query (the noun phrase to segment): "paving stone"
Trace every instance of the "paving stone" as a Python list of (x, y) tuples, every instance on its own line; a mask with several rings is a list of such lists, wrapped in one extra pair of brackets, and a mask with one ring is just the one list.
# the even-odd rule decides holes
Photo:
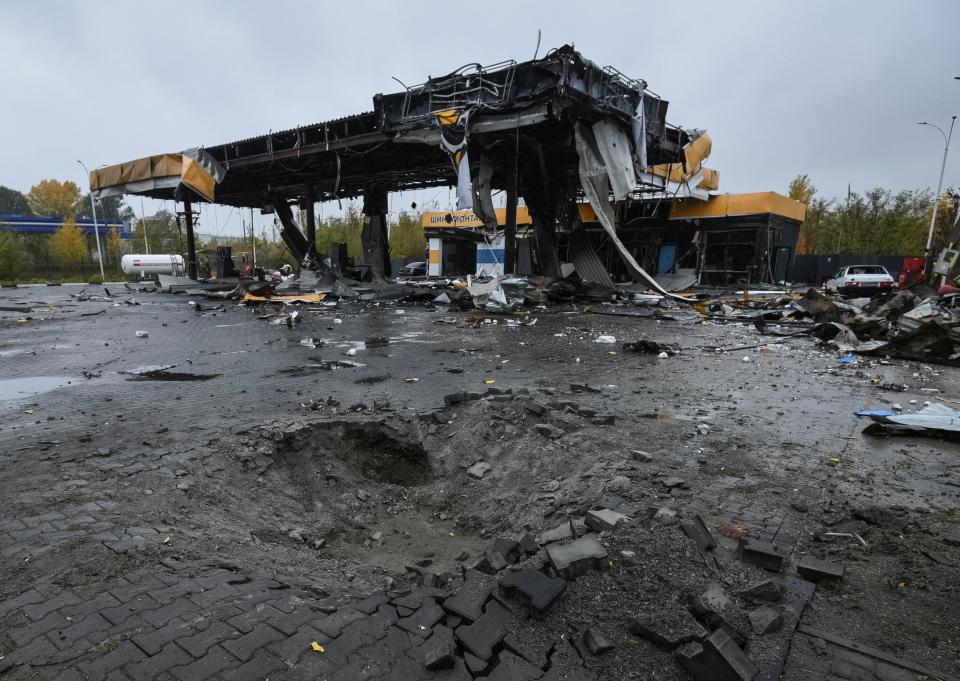
[(696, 515), (691, 519), (680, 523), (680, 527), (689, 538), (694, 541), (701, 551), (709, 551), (716, 547), (716, 541), (707, 527), (700, 515)]
[(797, 571), (803, 578), (816, 583), (823, 582), (837, 582), (843, 579), (845, 569), (844, 565), (824, 560), (811, 556), (805, 556), (797, 563)]
[(223, 641), (221, 645), (239, 659), (245, 662), (251, 660), (258, 649), (263, 648), (268, 644), (285, 638), (284, 634), (263, 623), (252, 631), (237, 638)]
[(536, 432), (550, 439), (557, 439), (561, 437), (565, 434), (564, 430), (551, 424), (545, 423), (535, 424)]
[(472, 622), (478, 620), (483, 614), (482, 607), (486, 602), (497, 585), (496, 579), (492, 577), (475, 570), (468, 570), (465, 574), (465, 582), (454, 595), (447, 598), (443, 601), (443, 608), (449, 612), (459, 615)]
[(524, 553), (519, 541), (507, 538), (500, 538), (494, 541), (493, 551), (503, 557), (506, 562), (510, 564), (516, 563)]
[(36, 621), (43, 619), (47, 615), (66, 606), (74, 605), (80, 603), (81, 599), (73, 592), (67, 591), (47, 600), (30, 605), (25, 604), (21, 609), (24, 614), (31, 620)]
[(82, 673), (89, 679), (104, 679), (109, 673), (122, 667), (142, 661), (146, 656), (142, 650), (129, 641), (122, 641), (115, 650), (89, 661), (81, 662), (77, 666)]
[(484, 461), (480, 461), (472, 465), (467, 471), (468, 475), (476, 479), (482, 479), (486, 473), (492, 470), (492, 466)]
[(407, 633), (392, 626), (386, 636), (374, 643), (360, 648), (350, 656), (348, 665), (337, 669), (336, 673), (339, 678), (360, 681), (376, 678), (390, 678), (392, 669), (396, 666), (401, 659), (408, 659), (405, 655), (411, 647), (410, 638)]
[(315, 626), (331, 638), (335, 638), (341, 635), (343, 629), (352, 623), (365, 618), (364, 614), (348, 606), (343, 606), (334, 613), (316, 622)]
[(541, 533), (538, 538), (538, 542), (542, 545), (574, 538), (574, 534), (570, 522), (565, 522), (556, 527)]
[(567, 639), (558, 643), (550, 657), (550, 667), (542, 677), (543, 681), (596, 681), (597, 674), (585, 668), (577, 651), (573, 649), (572, 643)]
[(780, 611), (769, 607), (761, 607), (750, 611), (748, 614), (754, 633), (758, 635), (762, 635), (775, 632), (781, 629), (783, 625), (783, 616)]
[(878, 681), (917, 681), (918, 675), (914, 672), (880, 661), (878, 661), (874, 672)]
[(239, 638), (241, 634), (224, 622), (216, 621), (202, 631), (191, 635), (176, 639), (177, 643), (197, 659), (203, 657), (212, 646), (232, 638)]
[[(287, 614), (265, 603), (258, 603), (254, 607), (226, 620), (227, 623), (232, 627), (243, 633), (248, 633), (262, 623), (269, 619), (276, 618), (283, 618)], [(286, 636), (291, 634), (284, 632)]]
[(200, 592), (189, 595), (188, 598), (199, 606), (203, 608), (209, 607), (218, 602), (224, 600), (237, 596), (237, 592), (235, 588), (228, 584), (221, 584), (215, 587), (210, 588)]
[(143, 619), (156, 627), (161, 627), (175, 617), (185, 617), (198, 610), (197, 605), (191, 601), (185, 598), (179, 598), (169, 603), (154, 610), (149, 610), (141, 612)]
[(701, 643), (690, 642), (675, 652), (676, 660), (698, 681), (751, 681), (756, 675), (757, 669), (746, 654), (724, 630), (718, 629)]
[(44, 596), (34, 589), (30, 589), (16, 596), (0, 602), (0, 618), (4, 618), (15, 611), (24, 607), (44, 601)]
[(187, 623), (179, 619), (173, 619), (161, 628), (135, 635), (131, 640), (148, 655), (155, 655), (176, 639), (194, 633), (194, 629)]
[[(203, 657), (189, 664), (172, 668), (169, 673), (181, 681), (206, 681), (218, 674), (238, 667), (241, 663), (237, 658), (221, 647), (217, 645), (211, 648)], [(229, 674), (225, 674), (226, 678), (230, 678)]]
[(707, 637), (708, 633), (700, 623), (692, 616), (688, 610), (677, 604), (665, 604), (656, 612), (644, 613), (630, 621), (628, 627), (630, 632), (647, 639), (662, 650), (673, 650), (689, 642), (701, 640)]
[(464, 661), (468, 669), (472, 675), (476, 676), (485, 671), (488, 666), (488, 661), (482, 659), (470, 653), (465, 651), (463, 655)]
[(536, 538), (533, 534), (528, 532), (523, 535), (520, 540), (521, 548), (525, 554), (530, 555), (536, 554), (540, 548)]
[(566, 587), (566, 583), (563, 579), (549, 577), (538, 570), (530, 568), (525, 568), (515, 571), (511, 570), (500, 578), (499, 585), (501, 594), (508, 596), (518, 596), (539, 612), (546, 610), (563, 592)]
[(553, 641), (547, 636), (543, 636), (536, 624), (532, 626), (525, 626), (518, 622), (514, 621), (507, 624), (508, 628), (514, 628), (503, 637), (503, 645), (505, 649), (523, 658), (540, 669), (547, 667), (549, 660), (549, 655), (553, 647)]
[(461, 391), (453, 393), (444, 396), (444, 403), (450, 405), (463, 403), (464, 402), (480, 400), (483, 396), (481, 393), (469, 391)]
[(453, 668), (456, 662), (455, 652), (456, 648), (452, 631), (445, 626), (439, 625), (434, 627), (433, 635), (420, 648), (423, 665), (430, 670)]
[(365, 614), (372, 615), (382, 605), (387, 603), (391, 600), (385, 591), (379, 591), (359, 601), (351, 603), (349, 606)]
[(63, 649), (75, 645), (78, 641), (88, 638), (92, 639), (111, 628), (112, 624), (98, 613), (91, 613), (85, 616), (66, 623), (66, 627), (48, 632), (47, 636), (58, 648)]
[(772, 578), (754, 584), (739, 592), (740, 596), (752, 601), (772, 603), (779, 602), (783, 597), (785, 588), (784, 583), (780, 578)]
[(506, 611), (495, 601), (490, 601), (487, 605), (484, 613), (473, 625), (459, 627), (455, 633), (456, 637), (467, 651), (479, 658), (488, 661), (493, 654), (493, 647), (499, 643), (507, 633), (506, 626)]
[(533, 681), (540, 678), (543, 674), (542, 669), (534, 666), (522, 658), (507, 651), (502, 651), (499, 656), (500, 660), (491, 673), (486, 676), (487, 681)]
[(300, 627), (307, 623), (317, 619), (319, 613), (312, 608), (306, 605), (302, 605), (288, 613), (284, 613), (267, 619), (266, 623), (285, 634), (290, 636), (296, 633)]
[(597, 532), (608, 531), (614, 530), (620, 523), (629, 522), (629, 517), (625, 515), (609, 509), (603, 509), (589, 510), (584, 517), (584, 521), (587, 527)]
[(280, 672), (286, 668), (281, 659), (266, 649), (259, 649), (251, 659), (238, 667), (230, 670), (226, 676), (232, 681), (264, 681), (276, 677), (275, 673)]
[(444, 616), (444, 609), (432, 598), (425, 598), (421, 606), (413, 614), (408, 617), (399, 619), (397, 626), (402, 629), (422, 638), (428, 638), (431, 634), (432, 627)]
[(749, 538), (740, 541), (740, 552), (742, 559), (746, 562), (757, 565), (773, 572), (779, 572), (782, 568), (785, 556), (779, 548), (770, 542), (762, 541), (757, 539)]
[(616, 647), (611, 640), (598, 628), (590, 628), (584, 632), (583, 641), (593, 655), (599, 655), (612, 650)]
[(135, 614), (139, 614), (145, 611), (156, 609), (158, 606), (157, 602), (145, 593), (142, 593), (119, 606), (103, 609), (100, 613), (113, 624), (119, 624), (125, 621)]
[(130, 677), (137, 680), (144, 679), (151, 679), (175, 667), (192, 663), (194, 659), (191, 655), (175, 643), (168, 643), (159, 653), (142, 661), (130, 664), (124, 668)]
[(314, 654), (311, 645), (314, 641), (325, 647), (332, 641), (322, 632), (311, 625), (304, 625), (296, 634), (269, 644), (267, 648), (279, 656), (282, 661), (289, 667), (293, 667), (302, 657)]
[(602, 570), (607, 567), (607, 553), (595, 536), (590, 534), (572, 542), (560, 544), (556, 543), (550, 544), (547, 548), (548, 557), (555, 571), (565, 580), (570, 581), (594, 569)]

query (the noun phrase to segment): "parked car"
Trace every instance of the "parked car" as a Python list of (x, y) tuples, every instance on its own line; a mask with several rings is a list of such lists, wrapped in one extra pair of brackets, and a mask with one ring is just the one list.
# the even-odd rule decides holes
[(399, 274), (405, 276), (425, 276), (427, 273), (427, 262), (411, 262), (401, 268)]
[(878, 292), (897, 288), (897, 284), (894, 279), (884, 267), (877, 265), (853, 265), (839, 269), (830, 280), (826, 281), (826, 288), (830, 291), (845, 295), (872, 295)]

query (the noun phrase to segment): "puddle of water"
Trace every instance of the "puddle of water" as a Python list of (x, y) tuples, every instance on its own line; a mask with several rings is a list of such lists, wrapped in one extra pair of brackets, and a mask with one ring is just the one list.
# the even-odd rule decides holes
[(37, 376), (31, 377), (0, 380), (0, 401), (19, 399), (33, 396), (72, 384), (75, 379), (61, 376)]

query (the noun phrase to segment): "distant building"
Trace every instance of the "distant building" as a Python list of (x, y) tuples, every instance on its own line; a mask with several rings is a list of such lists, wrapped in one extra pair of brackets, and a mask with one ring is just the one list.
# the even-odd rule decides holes
[[(12, 214), (0, 214), (0, 230), (26, 235), (52, 235), (64, 225), (64, 218), (57, 217), (27, 216)], [(106, 220), (98, 218), (97, 222), (102, 248), (109, 233), (116, 228), (121, 239), (128, 240), (134, 237), (131, 221), (115, 218)], [(94, 222), (92, 218), (79, 217), (74, 220), (76, 226), (87, 236), (89, 254), (94, 261), (97, 257)]]

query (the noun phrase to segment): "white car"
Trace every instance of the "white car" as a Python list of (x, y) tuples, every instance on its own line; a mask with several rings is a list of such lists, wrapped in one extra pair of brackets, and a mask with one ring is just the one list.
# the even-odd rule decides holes
[(877, 265), (853, 265), (839, 269), (830, 280), (826, 281), (826, 288), (830, 291), (845, 295), (871, 295), (881, 291), (885, 291), (897, 288), (897, 283), (884, 267)]

